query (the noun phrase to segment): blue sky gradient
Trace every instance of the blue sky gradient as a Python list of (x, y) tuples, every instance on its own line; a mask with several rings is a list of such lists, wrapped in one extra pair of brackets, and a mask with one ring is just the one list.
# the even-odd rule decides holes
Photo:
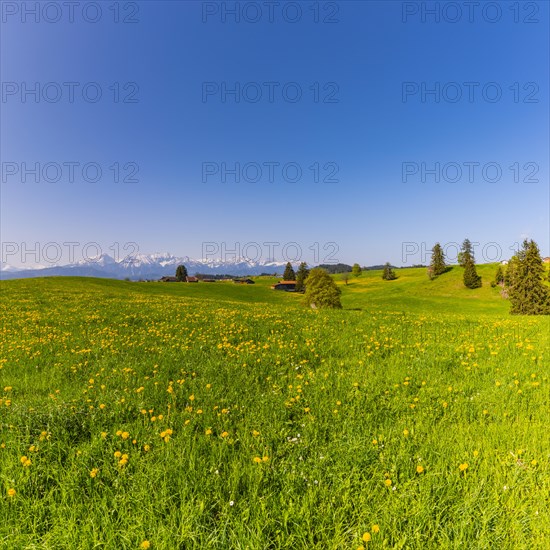
[[(94, 23), (85, 20), (77, 7), (73, 24), (65, 12), (60, 22), (37, 21), (30, 14), (4, 12), (0, 28), (0, 78), (3, 86), (0, 107), (0, 155), (2, 164), (0, 238), (3, 243), (98, 242), (107, 253), (112, 243), (136, 242), (143, 253), (167, 251), (200, 259), (204, 242), (240, 243), (297, 242), (302, 248), (304, 261), (315, 263), (310, 246), (325, 243), (335, 242), (339, 251), (332, 258), (348, 263), (409, 265), (427, 260), (418, 253), (403, 259), (403, 243), (461, 242), (466, 236), (478, 243), (478, 262), (487, 243), (499, 243), (503, 260), (513, 254), (509, 248), (528, 235), (539, 243), (543, 255), (549, 255), (549, 3), (537, 1), (535, 14), (501, 1), (501, 18), (491, 23), (492, 11), (482, 14), (483, 1), (469, 22), (465, 3), (463, 16), (455, 23), (421, 13), (434, 2), (319, 2), (321, 20), (334, 10), (333, 23), (314, 22), (313, 2), (301, 2), (302, 18), (291, 24), (277, 6), (271, 23), (264, 3), (254, 3), (264, 11), (258, 23), (221, 13), (235, 2), (164, 2), (136, 2), (135, 23), (115, 23), (108, 3), (102, 3), (102, 17)], [(268, 181), (267, 168), (260, 182), (235, 181), (230, 174), (223, 183), (220, 173), (203, 178), (203, 163), (238, 163), (296, 163), (303, 171), (300, 182), (285, 181), (278, 168), (273, 182)], [(22, 162), (28, 165), (71, 162), (100, 164), (103, 176), (96, 184), (85, 180), (78, 168), (71, 184), (65, 171), (60, 181), (21, 179)], [(436, 183), (432, 175), (402, 177), (403, 163), (461, 164), (464, 176), (453, 183), (454, 173)], [(204, 82), (245, 86), (250, 99), (258, 88), (264, 91), (256, 103), (228, 94), (224, 103), (220, 92), (203, 97)], [(57, 83), (47, 90), (63, 89), (62, 98), (53, 102), (20, 93), (34, 84)], [(433, 93), (422, 100), (421, 91), (403, 98), (403, 82), (413, 87), (447, 86), (437, 102)], [(139, 169), (134, 182), (115, 182), (111, 166), (118, 161), (121, 177), (130, 175), (124, 164), (133, 162)], [(98, 83), (103, 97), (96, 104), (83, 99), (81, 90), (89, 81)], [(283, 99), (282, 88), (288, 82), (299, 83), (303, 96), (295, 103)], [(503, 169), (499, 182), (482, 177), (481, 166), (493, 162)], [(481, 92), (485, 84), (489, 100), (498, 87), (503, 93), (499, 101), (488, 101)], [(471, 183), (463, 163), (479, 163)], [(324, 164), (336, 163), (338, 171), (329, 182)], [(79, 82), (71, 104), (65, 82)], [(1, 259), (12, 265), (24, 265), (20, 254)], [(310, 165), (320, 165), (320, 181), (315, 183)], [(265, 82), (277, 82), (272, 103)], [(288, 17), (294, 17), (294, 7), (281, 0)], [(313, 83), (319, 83), (319, 102), (314, 101)], [(457, 88), (464, 94), (460, 101), (452, 102)], [(115, 103), (113, 85), (118, 82), (120, 95)], [(517, 165), (519, 181), (514, 181), (513, 163)]]

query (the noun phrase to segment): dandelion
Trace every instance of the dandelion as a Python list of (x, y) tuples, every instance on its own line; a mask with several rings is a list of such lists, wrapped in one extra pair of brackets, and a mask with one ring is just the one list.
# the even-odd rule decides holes
[(140, 544), (140, 548), (145, 549), (149, 549), (151, 547), (151, 543), (147, 540), (145, 540)]
[(258, 464), (262, 462), (262, 459), (260, 457), (256, 456), (257, 457), (254, 457), (253, 461)]
[(473, 456), (476, 457), (479, 455), (479, 451), (475, 450), (473, 452)]
[(226, 431), (225, 431), (221, 433), (221, 437), (224, 438), (225, 438), (230, 434)]
[(419, 465), (416, 467), (416, 471), (418, 474), (422, 474), (424, 471), (424, 470), (423, 466)]
[(150, 447), (151, 448), (149, 444), (145, 444), (143, 448), (144, 451), (146, 452), (150, 451)]
[(403, 429), (403, 434), (406, 438), (409, 434), (409, 430), (405, 429), (404, 431)]
[(465, 472), (469, 467), (469, 464), (467, 463), (463, 463), (459, 465), (459, 469), (461, 472)]
[(385, 484), (388, 488), (389, 487), (392, 485), (392, 480), (388, 478), (388, 479), (385, 480)]
[(114, 452), (114, 457), (116, 458), (120, 458), (122, 455), (123, 454), (119, 451), (115, 451), (117, 452)]
[(16, 490), (13, 488), (9, 488), (7, 491), (7, 493), (8, 497), (12, 498), (16, 496)]
[(375, 524), (373, 524), (371, 529), (373, 533), (379, 533), (380, 530), (379, 525)]
[(129, 432), (125, 432), (127, 431), (121, 433), (122, 440), (123, 439), (125, 440), (128, 439), (130, 435)]
[(378, 443), (379, 442), (375, 439), (373, 439), (372, 442), (372, 444), (376, 446)]
[(99, 469), (97, 468), (93, 468), (90, 472), (89, 474), (91, 478), (95, 478), (97, 475), (99, 471)]
[(205, 434), (207, 435), (211, 435), (213, 432), (211, 431), (213, 430), (209, 428), (205, 430)]
[(368, 542), (371, 541), (372, 538), (370, 533), (366, 532), (365, 532), (362, 537), (362, 539), (364, 542)]

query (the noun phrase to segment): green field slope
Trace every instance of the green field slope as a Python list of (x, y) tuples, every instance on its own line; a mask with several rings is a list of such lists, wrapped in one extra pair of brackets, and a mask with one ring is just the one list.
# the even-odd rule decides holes
[(352, 549), (357, 548), (547, 550), (550, 538), (549, 317), (510, 317), (508, 304), (490, 284), (497, 265), (478, 266), (484, 287), (473, 291), (464, 288), (459, 267), (430, 282), (424, 269), (399, 269), (397, 281), (382, 281), (380, 272), (367, 272), (340, 285), (344, 310), (318, 311), (302, 306), (300, 295), (270, 290), (275, 279), (258, 277), (254, 286), (229, 283), (139, 283), (83, 278), (28, 279), (0, 283), (0, 549), (36, 549)]

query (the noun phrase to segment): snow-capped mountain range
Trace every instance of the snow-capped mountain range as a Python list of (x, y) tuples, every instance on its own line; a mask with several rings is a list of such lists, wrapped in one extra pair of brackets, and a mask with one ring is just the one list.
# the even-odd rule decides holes
[(137, 254), (117, 260), (106, 254), (64, 265), (39, 266), (31, 268), (23, 268), (11, 266), (6, 263), (0, 263), (0, 279), (7, 279), (52, 276), (84, 276), (123, 279), (128, 278), (132, 280), (147, 279), (156, 279), (166, 276), (174, 276), (178, 265), (185, 265), (190, 275), (197, 273), (208, 274), (225, 274), (238, 276), (249, 275), (258, 275), (262, 273), (282, 273), (286, 262), (267, 261), (263, 262), (248, 261), (244, 259), (223, 260), (219, 259), (195, 260), (185, 257), (178, 257), (168, 253), (157, 253), (153, 254)]

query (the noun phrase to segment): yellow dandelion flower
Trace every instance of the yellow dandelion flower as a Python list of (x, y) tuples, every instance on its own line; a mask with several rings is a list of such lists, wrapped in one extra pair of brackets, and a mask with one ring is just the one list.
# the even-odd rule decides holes
[(13, 488), (9, 488), (7, 491), (7, 493), (8, 497), (12, 498), (16, 496), (16, 490)]
[(419, 465), (416, 467), (416, 471), (418, 474), (422, 474), (424, 471), (424, 470), (423, 466)]
[(213, 432), (211, 431), (213, 430), (209, 428), (205, 430), (205, 434), (207, 435), (211, 435)]
[(122, 455), (123, 454), (119, 451), (115, 451), (117, 452), (114, 452), (114, 457), (116, 458), (120, 458)]
[(406, 438), (409, 434), (409, 430), (405, 429), (403, 430), (403, 434)]
[(385, 480), (385, 485), (388, 487), (392, 485), (392, 480), (388, 478), (388, 479)]
[(99, 471), (99, 469), (97, 468), (93, 468), (90, 472), (89, 474), (91, 478), (95, 478), (97, 475)]
[(459, 465), (459, 469), (461, 472), (465, 472), (468, 469), (469, 465), (468, 463), (463, 463)]
[(151, 547), (151, 543), (147, 540), (145, 540), (140, 544), (140, 548), (145, 549), (149, 549)]
[(370, 533), (366, 532), (365, 532), (362, 537), (362, 539), (364, 542), (368, 542), (371, 541), (372, 538)]
[(373, 524), (371, 529), (373, 533), (379, 533), (380, 529), (379, 525), (375, 524)]
[(224, 438), (225, 438), (230, 434), (226, 431), (225, 431), (221, 433), (221, 437)]
[(256, 456), (257, 457), (254, 457), (253, 461), (258, 464), (262, 462), (262, 459), (260, 457)]

